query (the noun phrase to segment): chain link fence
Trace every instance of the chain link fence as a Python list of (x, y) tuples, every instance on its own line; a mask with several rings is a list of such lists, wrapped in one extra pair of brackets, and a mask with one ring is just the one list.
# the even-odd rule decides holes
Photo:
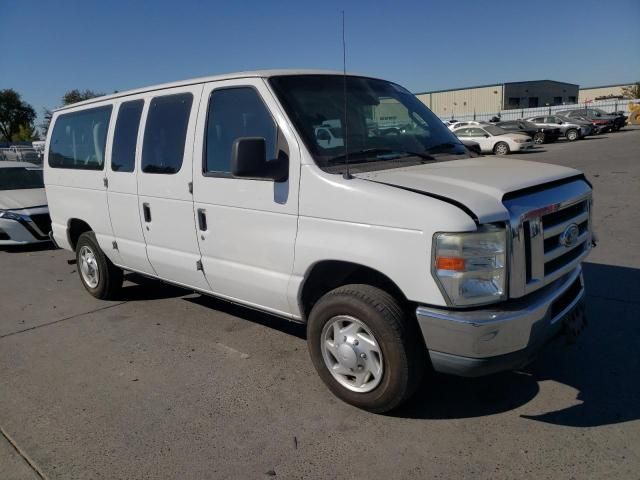
[[(498, 112), (480, 113), (476, 113), (461, 115), (455, 115), (455, 120), (460, 121), (467, 121), (471, 120), (484, 121), (488, 121), (495, 116), (500, 117), (500, 121), (513, 120), (537, 116), (552, 115), (560, 111), (567, 110), (573, 110), (581, 108), (598, 108), (608, 112), (624, 111), (628, 113), (628, 104), (633, 100), (623, 99), (619, 100), (613, 99), (597, 101), (583, 103), (569, 104), (531, 108), (523, 108), (503, 110)], [(451, 118), (440, 117), (444, 120), (451, 120)]]

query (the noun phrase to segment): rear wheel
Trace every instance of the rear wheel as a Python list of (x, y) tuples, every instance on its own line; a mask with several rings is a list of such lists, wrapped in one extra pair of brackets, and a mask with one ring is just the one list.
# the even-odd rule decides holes
[(579, 132), (575, 129), (569, 129), (566, 133), (566, 137), (568, 141), (574, 141), (578, 139), (579, 137)]
[(505, 142), (498, 142), (494, 147), (494, 153), (498, 155), (507, 155), (510, 151), (509, 145)]
[(333, 393), (347, 403), (372, 412), (381, 413), (394, 409), (410, 397), (418, 386), (426, 364), (425, 348), (416, 322), (406, 316), (398, 301), (385, 291), (368, 285), (354, 284), (337, 288), (324, 295), (312, 308), (307, 327), (307, 339), (311, 359), (320, 377)]
[(101, 299), (113, 299), (120, 290), (123, 282), (123, 271), (114, 265), (104, 254), (100, 248), (93, 232), (86, 232), (81, 234), (77, 242), (76, 249), (76, 256), (77, 268), (81, 280), (86, 290), (95, 297)]

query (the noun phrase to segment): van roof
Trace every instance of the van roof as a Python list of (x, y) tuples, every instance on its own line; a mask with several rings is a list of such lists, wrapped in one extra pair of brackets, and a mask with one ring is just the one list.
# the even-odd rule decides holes
[[(93, 98), (88, 100), (67, 105), (54, 110), (55, 111), (60, 111), (76, 107), (132, 95), (153, 91), (208, 82), (244, 78), (258, 77), (265, 78), (283, 75), (343, 75), (342, 71), (303, 69), (272, 69), (270, 70), (259, 70), (238, 72), (219, 75), (200, 77), (150, 86), (119, 92), (112, 94)], [(349, 73), (346, 75), (355, 75)]]

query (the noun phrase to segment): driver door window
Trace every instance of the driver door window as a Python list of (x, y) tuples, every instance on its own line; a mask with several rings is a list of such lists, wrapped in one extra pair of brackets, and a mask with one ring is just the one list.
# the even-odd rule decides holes
[(276, 125), (260, 97), (253, 87), (235, 87), (214, 90), (210, 97), (205, 142), (205, 173), (220, 176), (230, 176), (231, 168), (231, 155), (233, 144), (238, 138), (247, 137), (260, 137), (265, 139), (266, 145), (267, 159), (273, 159), (276, 155)]

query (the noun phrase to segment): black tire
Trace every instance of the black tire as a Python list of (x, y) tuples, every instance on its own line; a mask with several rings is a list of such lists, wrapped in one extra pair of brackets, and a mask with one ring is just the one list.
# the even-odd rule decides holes
[(533, 139), (534, 143), (538, 145), (542, 144), (546, 142), (546, 138), (544, 133), (542, 132), (538, 132), (534, 134)]
[(510, 149), (508, 144), (505, 142), (498, 142), (494, 147), (493, 152), (494, 150), (494, 154), (499, 155), (505, 155), (510, 153)]
[(568, 129), (565, 135), (568, 141), (572, 142), (579, 139), (580, 137), (578, 130), (574, 129)]
[[(76, 245), (76, 255), (77, 269), (82, 283), (86, 290), (93, 296), (97, 298), (106, 300), (116, 298), (122, 286), (123, 280), (123, 271), (117, 267), (108, 259), (99, 246), (94, 233), (90, 231), (80, 235)], [(97, 284), (94, 286), (90, 284), (83, 273), (83, 261), (82, 254), (88, 250), (92, 252), (95, 259), (93, 267), (97, 270)]]
[[(407, 316), (399, 302), (387, 292), (372, 286), (360, 284), (351, 284), (334, 289), (319, 299), (312, 309), (307, 326), (307, 339), (310, 356), (316, 370), (323, 381), (334, 394), (344, 401), (359, 408), (377, 413), (387, 412), (399, 406), (411, 396), (418, 387), (428, 363), (425, 346), (417, 322)], [(373, 335), (381, 350), (383, 371), (380, 381), (374, 389), (365, 393), (351, 391), (336, 380), (328, 368), (322, 354), (323, 330), (325, 325), (337, 317), (346, 315), (362, 321)]]

